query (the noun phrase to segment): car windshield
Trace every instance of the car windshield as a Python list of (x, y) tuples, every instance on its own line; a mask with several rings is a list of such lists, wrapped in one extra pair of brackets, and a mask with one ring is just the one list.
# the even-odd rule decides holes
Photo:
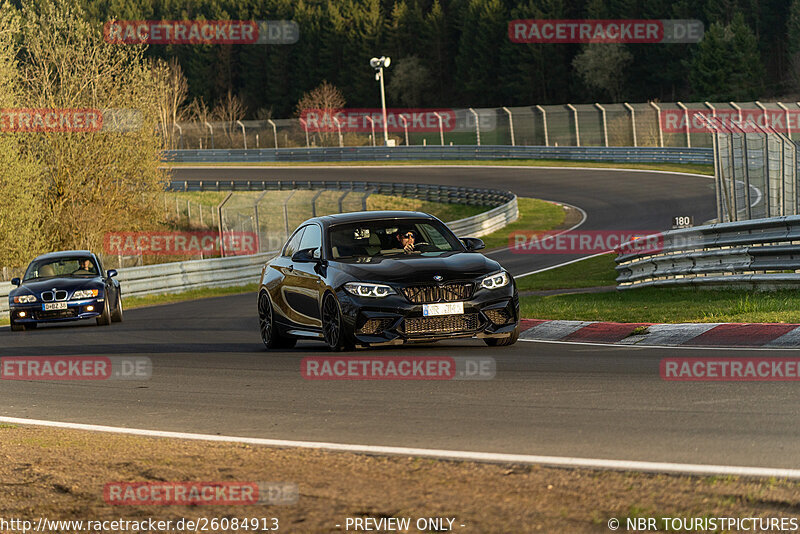
[(450, 252), (464, 250), (459, 241), (446, 227), (436, 221), (402, 220), (381, 220), (339, 225), (330, 228), (330, 254), (333, 259), (344, 259), (348, 258), (405, 255), (432, 256)]
[(25, 273), (24, 280), (30, 280), (43, 278), (62, 277), (90, 277), (98, 275), (98, 270), (96, 265), (92, 259), (87, 257), (65, 257), (67, 258), (49, 259), (44, 259), (32, 262)]

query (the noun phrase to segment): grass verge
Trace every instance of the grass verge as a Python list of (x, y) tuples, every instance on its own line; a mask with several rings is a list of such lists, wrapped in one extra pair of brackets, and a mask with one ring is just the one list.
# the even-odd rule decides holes
[[(442, 461), (418, 457), (383, 457), (299, 449), (276, 449), (257, 446), (144, 437), (9, 425), (0, 426), (0, 479), (0, 516), (7, 518), (65, 520), (177, 520), (184, 517), (278, 517), (281, 532), (331, 532), (348, 517), (410, 517), (450, 517), (455, 530), (486, 533), (531, 532), (608, 532), (607, 522), (615, 517), (625, 529), (627, 517), (779, 517), (796, 504), (800, 484), (794, 481), (729, 477), (702, 477), (554, 468), (535, 466)], [(158, 482), (173, 481), (286, 482), (298, 484), (299, 498), (295, 504), (272, 506), (115, 506), (104, 503), (103, 489), (106, 482)]]
[(615, 292), (591, 294), (573, 294), (521, 297), (521, 313), (523, 317), (545, 319), (663, 323), (696, 322), (800, 323), (800, 297), (795, 290), (768, 292), (756, 292), (741, 290), (708, 290), (668, 288), (642, 288)]
[(558, 268), (516, 279), (517, 286), (520, 291), (533, 290), (568, 289), (601, 286), (615, 285), (616, 274), (615, 269), (614, 254), (606, 254), (577, 262)]
[(481, 237), (485, 244), (487, 250), (508, 246), (510, 232), (519, 231), (531, 231), (535, 230), (544, 231), (559, 228), (565, 221), (569, 209), (561, 205), (546, 201), (537, 199), (518, 197), (519, 216), (518, 220), (490, 234)]
[(481, 160), (477, 161), (459, 160), (407, 160), (336, 162), (237, 162), (229, 163), (225, 162), (217, 163), (208, 162), (192, 163), (173, 163), (165, 162), (164, 167), (217, 166), (241, 166), (245, 167), (274, 166), (370, 166), (403, 165), (429, 166), (442, 165), (482, 165), (540, 167), (546, 166), (569, 167), (616, 168), (682, 172), (713, 175), (713, 165), (697, 164), (659, 164), (616, 162), (559, 160), (545, 160), (516, 159), (512, 160)]

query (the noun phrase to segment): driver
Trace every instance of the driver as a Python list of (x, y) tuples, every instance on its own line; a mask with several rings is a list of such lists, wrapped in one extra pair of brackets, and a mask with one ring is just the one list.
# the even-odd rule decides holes
[(93, 263), (90, 259), (79, 260), (79, 269), (72, 274), (95, 274), (95, 271)]
[(416, 233), (410, 228), (402, 228), (398, 230), (396, 238), (399, 242), (402, 249), (408, 254), (414, 252), (415, 241), (416, 237)]

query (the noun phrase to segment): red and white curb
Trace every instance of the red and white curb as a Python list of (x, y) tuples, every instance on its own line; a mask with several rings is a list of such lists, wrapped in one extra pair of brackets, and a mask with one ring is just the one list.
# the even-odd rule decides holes
[(691, 323), (669, 324), (633, 323), (522, 319), (520, 339), (526, 340), (601, 343), (643, 346), (687, 346), (710, 347), (762, 347), (785, 348), (800, 347), (800, 324), (766, 323)]

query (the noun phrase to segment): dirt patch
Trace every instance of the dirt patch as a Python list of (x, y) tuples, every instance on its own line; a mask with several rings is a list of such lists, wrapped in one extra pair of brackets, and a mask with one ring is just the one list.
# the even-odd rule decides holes
[[(440, 517), (455, 518), (452, 531), (468, 533), (553, 532), (609, 532), (607, 522), (611, 517), (622, 520), (620, 531), (625, 531), (625, 517), (789, 517), (800, 514), (800, 486), (797, 482), (757, 479), (676, 476), (443, 461), (411, 457), (378, 457), (354, 454), (128, 436), (103, 433), (0, 425), (0, 518), (82, 520), (212, 518), (279, 517), (280, 532), (345, 532), (346, 517), (401, 518)], [(300, 496), (296, 504), (276, 506), (113, 506), (105, 503), (102, 492), (106, 483), (124, 481), (265, 481), (298, 483)]]

